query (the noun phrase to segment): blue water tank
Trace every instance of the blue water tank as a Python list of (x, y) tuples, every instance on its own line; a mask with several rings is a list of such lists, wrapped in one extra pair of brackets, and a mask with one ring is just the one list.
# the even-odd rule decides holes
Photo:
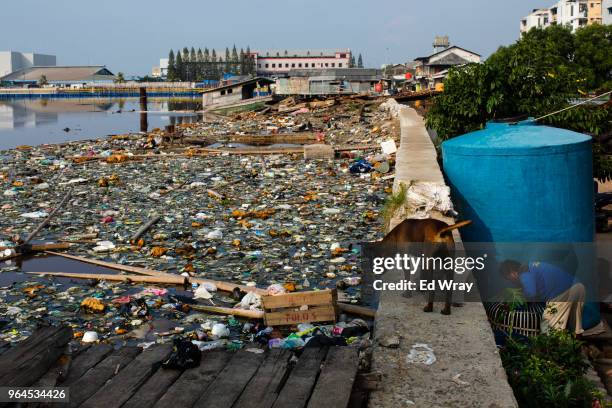
[(448, 140), (442, 144), (444, 169), (453, 193), (453, 201), (463, 219), (473, 220), (473, 224), (461, 230), (462, 237), (465, 241), (478, 242), (592, 242), (594, 237), (592, 154), (591, 138), (583, 134), (567, 130), (537, 125), (528, 121), (517, 124), (489, 123), (485, 129)]

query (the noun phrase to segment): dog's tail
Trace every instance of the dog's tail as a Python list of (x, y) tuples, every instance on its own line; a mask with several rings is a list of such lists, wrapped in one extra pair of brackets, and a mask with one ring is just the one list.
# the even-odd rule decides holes
[(467, 221), (463, 221), (456, 223), (456, 224), (445, 227), (438, 231), (438, 235), (441, 236), (454, 230), (468, 225), (472, 223), (472, 221), (470, 220), (465, 220)]

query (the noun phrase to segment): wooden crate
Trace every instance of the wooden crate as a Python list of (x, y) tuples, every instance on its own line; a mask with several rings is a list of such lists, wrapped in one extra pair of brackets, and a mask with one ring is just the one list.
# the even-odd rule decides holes
[[(320, 322), (336, 322), (337, 310), (337, 299), (336, 290), (323, 290), (319, 291), (299, 292), (274, 296), (262, 296), (262, 303), (264, 310), (264, 320), (267, 326), (271, 326), (292, 325), (301, 323)], [(305, 306), (309, 307), (306, 310), (299, 310)]]

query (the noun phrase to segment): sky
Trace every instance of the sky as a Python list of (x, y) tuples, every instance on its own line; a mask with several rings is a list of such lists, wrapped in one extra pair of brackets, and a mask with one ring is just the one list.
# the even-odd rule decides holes
[(238, 48), (250, 46), (252, 50), (281, 49), (319, 49), (350, 48), (355, 55), (362, 53), (366, 67), (379, 67), (383, 64), (405, 62), (431, 53), (435, 35), (449, 35), (451, 44), (460, 46), (487, 57), (500, 46), (511, 44), (519, 38), (519, 20), (533, 9), (553, 4), (554, 0), (427, 0), (268, 0), (264, 2), (252, 0), (213, 1), (205, 0), (25, 0), (11, 1), (3, 0), (0, 9), (0, 51), (38, 52), (57, 55), (58, 65), (105, 65), (113, 72), (123, 72), (127, 75), (145, 75), (167, 55), (170, 48), (194, 47), (224, 49), (235, 44)]

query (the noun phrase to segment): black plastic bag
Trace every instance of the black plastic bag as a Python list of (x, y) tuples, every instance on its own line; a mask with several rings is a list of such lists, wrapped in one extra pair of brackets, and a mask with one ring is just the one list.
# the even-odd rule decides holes
[(198, 347), (188, 340), (180, 339), (175, 339), (172, 353), (167, 360), (162, 363), (162, 367), (168, 369), (178, 369), (183, 370), (200, 366), (199, 365), (201, 360), (201, 352)]

